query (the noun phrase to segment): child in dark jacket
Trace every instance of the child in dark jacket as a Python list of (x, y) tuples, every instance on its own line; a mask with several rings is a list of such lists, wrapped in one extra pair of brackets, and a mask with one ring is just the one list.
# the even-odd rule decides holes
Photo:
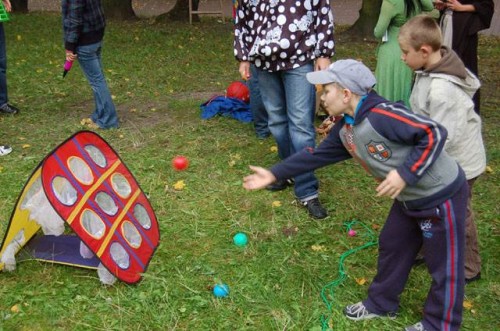
[(259, 167), (250, 166), (254, 173), (244, 178), (244, 188), (249, 190), (260, 189), (277, 180), (287, 178), (353, 157), (378, 181), (377, 196), (389, 196), (394, 202), (379, 237), (379, 252), (377, 273), (368, 291), (368, 297), (364, 300), (346, 307), (344, 312), (347, 317), (356, 321), (385, 316), (394, 318), (399, 306), (399, 300), (420, 247), (432, 253), (427, 255), (425, 261), (433, 280), (424, 308), (423, 320), (405, 329), (410, 331), (427, 330), (458, 330), (461, 323), (464, 281), (464, 227), (468, 190), (463, 171), (455, 161), (443, 151), (447, 133), (443, 127), (431, 119), (413, 114), (400, 104), (390, 102), (377, 95), (372, 89), (376, 81), (370, 70), (360, 62), (353, 60), (341, 60), (335, 62), (326, 70), (310, 73), (306, 76), (311, 84), (324, 84), (323, 103), (330, 116), (337, 116), (343, 114), (344, 118), (336, 124), (326, 139), (315, 149), (304, 149), (274, 166), (269, 170)]

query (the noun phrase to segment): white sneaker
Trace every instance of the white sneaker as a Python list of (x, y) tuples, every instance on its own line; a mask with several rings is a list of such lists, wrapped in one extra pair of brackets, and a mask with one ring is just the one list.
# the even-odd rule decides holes
[(396, 314), (391, 312), (386, 314), (377, 314), (369, 312), (362, 302), (358, 302), (358, 303), (350, 305), (345, 307), (344, 311), (344, 315), (348, 318), (355, 321), (365, 320), (375, 318), (387, 317), (392, 319), (396, 318)]
[(415, 324), (407, 327), (403, 330), (408, 331), (426, 331), (425, 327), (424, 326), (421, 322), (419, 322)]
[(4, 156), (7, 155), (12, 152), (12, 148), (10, 146), (4, 145), (0, 145), (0, 156)]

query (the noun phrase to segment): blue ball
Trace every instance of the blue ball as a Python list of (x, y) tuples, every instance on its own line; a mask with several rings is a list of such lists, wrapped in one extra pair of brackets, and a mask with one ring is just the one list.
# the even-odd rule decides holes
[(239, 247), (243, 247), (247, 245), (248, 241), (248, 239), (247, 234), (239, 232), (241, 233), (237, 233), (233, 238), (233, 241), (235, 245)]
[(215, 297), (220, 298), (227, 297), (229, 294), (229, 289), (228, 285), (224, 284), (216, 284), (213, 289), (213, 293)]

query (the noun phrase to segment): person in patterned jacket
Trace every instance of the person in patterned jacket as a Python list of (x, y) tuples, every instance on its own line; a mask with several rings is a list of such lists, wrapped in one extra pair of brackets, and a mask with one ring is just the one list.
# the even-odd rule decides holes
[(395, 317), (399, 307), (399, 300), (420, 247), (427, 251), (425, 262), (433, 280), (424, 308), (423, 320), (404, 329), (410, 331), (433, 330), (459, 330), (461, 322), (464, 291), (464, 268), (465, 220), (468, 192), (468, 188), (463, 170), (444, 150), (447, 133), (444, 127), (429, 118), (411, 113), (404, 105), (387, 101), (371, 89), (377, 82), (371, 71), (360, 62), (351, 59), (336, 61), (326, 70), (310, 73), (307, 80), (314, 84), (324, 84), (323, 103), (330, 116), (344, 115), (343, 119), (336, 123), (329, 135), (316, 149), (306, 148), (269, 169), (251, 166), (252, 174), (244, 178), (243, 187), (249, 190), (260, 189), (277, 180), (291, 177), (351, 158), (359, 162), (379, 183), (376, 189), (377, 196), (387, 196), (395, 200), (379, 236), (379, 251), (377, 273), (369, 288), (367, 299), (345, 307), (344, 314), (350, 319), (358, 321), (382, 316)]
[[(239, 0), (236, 11), (235, 24), (234, 53), (239, 63), (239, 71), (243, 79), (250, 79), (250, 65), (254, 64), (258, 74), (258, 83), (264, 106), (268, 114), (268, 127), (277, 144), (279, 156), (282, 160), (306, 147), (315, 147), (314, 115), (315, 111), (315, 88), (307, 82), (306, 74), (315, 70), (325, 69), (330, 63), (330, 58), (334, 53), (333, 17), (329, 0), (307, 0), (303, 1), (287, 0)], [(313, 172), (307, 172), (295, 177), (293, 182), (292, 178), (284, 178), (266, 188), (275, 191), (294, 185), (295, 196), (306, 207), (313, 218), (320, 219), (327, 217), (327, 212), (322, 206), (318, 198), (319, 183)]]

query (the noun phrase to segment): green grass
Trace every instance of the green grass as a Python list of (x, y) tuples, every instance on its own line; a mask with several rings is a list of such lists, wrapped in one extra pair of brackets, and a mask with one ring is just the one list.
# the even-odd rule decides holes
[[(94, 271), (28, 261), (19, 263), (14, 273), (0, 273), (0, 330), (319, 330), (321, 316), (329, 313), (320, 296), (322, 288), (338, 277), (339, 259), (343, 253), (364, 243), (363, 237), (348, 238), (342, 225), (343, 221), (355, 218), (378, 230), (383, 223), (391, 201), (374, 197), (375, 182), (351, 161), (319, 170), (321, 199), (332, 215), (321, 223), (309, 219), (303, 209), (295, 204), (292, 192), (247, 192), (240, 186), (250, 164), (269, 166), (278, 160), (271, 139), (260, 141), (255, 138), (252, 126), (227, 118), (200, 120), (199, 105), (214, 94), (221, 94), (231, 81), (239, 79), (232, 48), (232, 26), (206, 19), (200, 24), (152, 24), (148, 20), (130, 23), (109, 22), (103, 52), (106, 75), (122, 121), (120, 130), (98, 131), (120, 155), (149, 196), (160, 223), (161, 243), (142, 281), (135, 286), (118, 282), (112, 287), (102, 286)], [(0, 116), (0, 142), (13, 145), (13, 154), (0, 158), (0, 237), (4, 234), (15, 202), (30, 174), (47, 153), (83, 126), (78, 123), (92, 111), (92, 94), (79, 67), (75, 66), (65, 79), (61, 78), (64, 56), (60, 16), (53, 14), (15, 15), (5, 26), (7, 36), (9, 93), (11, 101), (23, 110), (18, 116)], [(500, 303), (499, 260), (499, 211), (498, 207), (500, 162), (499, 137), (499, 38), (482, 37), (480, 48), (484, 133), (489, 165), (493, 171), (482, 176), (476, 184), (475, 201), (483, 263), (483, 280), (466, 287), (467, 301), (473, 305), (464, 312), (463, 330), (500, 330), (498, 307)], [(376, 248), (372, 247), (350, 256), (346, 261), (347, 279), (335, 290), (332, 317), (334, 330), (394, 330), (419, 320), (430, 280), (424, 267), (415, 268), (401, 299), (401, 313), (398, 319), (353, 323), (342, 317), (341, 308), (364, 297), (376, 268)], [(374, 69), (376, 43), (355, 41), (338, 36), (336, 58), (352, 57), (362, 59)], [(215, 299), (209, 288), (218, 282), (228, 283), (232, 293), (225, 299)], [(191, 161), (188, 171), (176, 172), (170, 167), (171, 159), (180, 153)], [(249, 245), (242, 249), (232, 244), (232, 236), (240, 230), (249, 234)], [(172, 186), (179, 180), (185, 180), (186, 188), (177, 192)], [(322, 245), (325, 250), (312, 250), (312, 245)], [(360, 285), (355, 281), (364, 278), (368, 283)], [(274, 201), (281, 201), (281, 207), (272, 206)], [(16, 304), (20, 312), (10, 311)]]

